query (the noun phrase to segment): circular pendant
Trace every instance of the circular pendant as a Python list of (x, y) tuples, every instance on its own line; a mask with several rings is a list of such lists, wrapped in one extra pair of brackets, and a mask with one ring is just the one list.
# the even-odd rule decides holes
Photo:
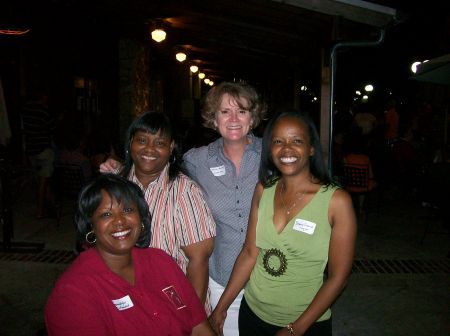
[(263, 258), (263, 266), (267, 273), (271, 275), (276, 277), (280, 276), (286, 272), (287, 266), (287, 261), (286, 257), (283, 252), (276, 248), (272, 248), (265, 251)]

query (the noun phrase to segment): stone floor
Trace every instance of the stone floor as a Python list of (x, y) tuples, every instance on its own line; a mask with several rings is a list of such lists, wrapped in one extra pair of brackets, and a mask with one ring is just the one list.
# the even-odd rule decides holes
[[(450, 237), (432, 208), (426, 208), (410, 197), (406, 197), (395, 188), (391, 187), (383, 191), (379, 212), (374, 208), (369, 214), (367, 224), (360, 220), (355, 261), (347, 288), (333, 307), (333, 328), (335, 336), (353, 335), (364, 336), (395, 335), (422, 336), (448, 336), (450, 329), (450, 260), (448, 256), (450, 249)], [(14, 242), (45, 243), (44, 249), (39, 252), (30, 251), (26, 252), (0, 251), (0, 336), (44, 335), (43, 309), (46, 299), (58, 277), (73, 259), (73, 243), (72, 204), (68, 203), (64, 205), (62, 224), (57, 228), (55, 219), (34, 219), (33, 193), (27, 192), (18, 192), (13, 195), (14, 215)], [(428, 224), (430, 233), (423, 237)]]

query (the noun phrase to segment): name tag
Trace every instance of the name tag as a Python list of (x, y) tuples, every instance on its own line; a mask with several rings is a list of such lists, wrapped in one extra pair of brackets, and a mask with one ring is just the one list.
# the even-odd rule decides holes
[(307, 234), (312, 235), (314, 232), (316, 227), (316, 223), (301, 219), (296, 219), (293, 228), (294, 230), (306, 233)]
[(225, 166), (223, 165), (221, 166), (215, 167), (211, 167), (210, 169), (214, 176), (221, 176), (225, 175), (226, 171), (225, 170)]
[(119, 299), (113, 300), (112, 301), (113, 303), (119, 311), (125, 310), (133, 307), (134, 305), (129, 295)]

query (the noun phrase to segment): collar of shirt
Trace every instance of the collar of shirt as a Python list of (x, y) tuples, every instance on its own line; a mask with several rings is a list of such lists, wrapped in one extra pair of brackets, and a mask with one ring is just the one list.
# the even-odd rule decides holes
[(167, 187), (169, 180), (168, 171), (169, 167), (169, 163), (168, 162), (160, 174), (158, 178), (151, 182), (147, 187), (148, 188), (144, 188), (140, 181), (138, 179), (135, 173), (135, 168), (134, 163), (131, 169), (129, 174), (128, 179), (137, 184), (144, 192), (145, 193), (150, 188), (155, 187), (159, 187), (160, 189), (164, 189)]
[[(223, 137), (220, 137), (220, 138), (213, 142), (209, 147), (208, 154), (208, 159), (219, 156), (219, 153), (223, 153), (224, 151), (224, 144)], [(256, 142), (256, 138), (253, 134), (249, 133), (247, 136), (248, 140), (249, 138), (249, 142), (246, 147), (245, 151), (253, 151), (257, 153), (258, 153)]]

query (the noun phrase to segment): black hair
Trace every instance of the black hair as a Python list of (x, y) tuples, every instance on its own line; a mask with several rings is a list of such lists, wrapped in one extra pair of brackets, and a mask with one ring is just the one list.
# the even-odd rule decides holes
[(291, 117), (296, 118), (304, 122), (308, 128), (309, 140), (311, 145), (314, 149), (314, 155), (309, 157), (309, 163), (310, 171), (314, 178), (318, 180), (320, 184), (327, 186), (334, 184), (331, 179), (327, 170), (324, 162), (320, 140), (316, 127), (311, 118), (306, 114), (296, 110), (291, 110), (287, 109), (280, 112), (271, 119), (265, 129), (262, 142), (262, 152), (259, 173), (259, 182), (266, 188), (272, 186), (281, 176), (280, 172), (273, 162), (271, 155), (271, 146), (273, 129), (280, 118)]
[(102, 200), (102, 190), (109, 194), (110, 197), (118, 202), (128, 206), (132, 204), (136, 204), (140, 217), (144, 227), (136, 243), (136, 247), (148, 247), (150, 242), (150, 231), (151, 217), (148, 206), (141, 189), (134, 183), (120, 176), (112, 174), (101, 174), (95, 179), (83, 188), (79, 196), (77, 210), (75, 216), (75, 221), (80, 241), (84, 239), (86, 234), (92, 230), (92, 217)]
[(181, 155), (179, 147), (175, 138), (176, 138), (175, 128), (168, 116), (162, 113), (152, 111), (148, 111), (134, 119), (127, 131), (125, 146), (125, 159), (123, 168), (120, 174), (126, 178), (128, 176), (133, 164), (130, 151), (131, 143), (135, 134), (139, 131), (147, 132), (155, 135), (159, 130), (163, 134), (169, 137), (171, 141), (174, 141), (174, 146), (169, 160), (170, 164), (169, 169), (169, 180), (173, 180), (180, 173), (181, 169), (180, 163), (181, 159)]

